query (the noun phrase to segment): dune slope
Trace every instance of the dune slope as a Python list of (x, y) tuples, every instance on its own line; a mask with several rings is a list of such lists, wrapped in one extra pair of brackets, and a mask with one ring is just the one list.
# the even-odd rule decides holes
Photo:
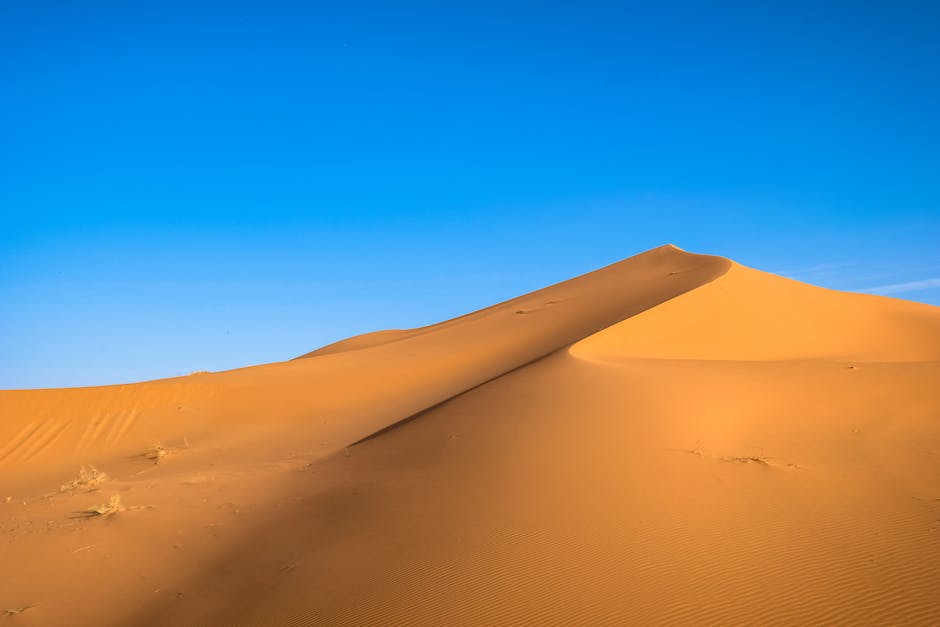
[[(579, 278), (428, 328), (361, 335), (282, 363), (133, 385), (78, 389), (0, 392), (0, 557), (16, 567), (0, 573), (0, 610), (10, 607), (21, 624), (273, 624), (813, 624), (831, 622), (930, 624), (940, 621), (940, 471), (940, 309), (897, 300), (833, 292), (776, 277), (717, 258), (662, 247)], [(115, 513), (83, 515), (115, 495), (120, 497)], [(76, 473), (90, 463), (109, 477)]]

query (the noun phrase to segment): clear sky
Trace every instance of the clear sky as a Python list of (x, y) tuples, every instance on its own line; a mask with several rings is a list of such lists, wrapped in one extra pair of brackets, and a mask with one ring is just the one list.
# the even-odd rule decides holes
[(538, 288), (668, 242), (829, 287), (876, 292), (940, 305), (940, 2), (886, 2), (422, 2), (58, 2), (8, 0), (0, 6), (0, 388), (87, 385), (139, 380), (285, 359), (355, 333), (430, 324)]

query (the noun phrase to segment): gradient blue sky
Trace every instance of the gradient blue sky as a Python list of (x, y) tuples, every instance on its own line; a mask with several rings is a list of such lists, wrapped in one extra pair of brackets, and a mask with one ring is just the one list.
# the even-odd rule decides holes
[(0, 138), (0, 388), (66, 386), (129, 381), (285, 359), (358, 332), (430, 324), (579, 274), (663, 243), (728, 256), (746, 264), (833, 288), (873, 291), (940, 305), (940, 4), (933, 2), (563, 2), (559, 3), (63, 2), (11, 0), (0, 7)]

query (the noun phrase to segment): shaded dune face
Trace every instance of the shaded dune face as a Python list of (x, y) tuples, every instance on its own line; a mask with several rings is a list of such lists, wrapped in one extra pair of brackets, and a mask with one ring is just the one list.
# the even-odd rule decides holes
[[(0, 552), (17, 574), (0, 574), (0, 609), (13, 608), (24, 624), (278, 624), (817, 624), (821, 623), (932, 624), (940, 621), (940, 338), (940, 309), (897, 300), (828, 291), (668, 246), (436, 326), (360, 335), (282, 363), (131, 385), (79, 389), (0, 392)], [(73, 517), (119, 494), (122, 511), (104, 516)], [(77, 472), (90, 464), (108, 477)]]

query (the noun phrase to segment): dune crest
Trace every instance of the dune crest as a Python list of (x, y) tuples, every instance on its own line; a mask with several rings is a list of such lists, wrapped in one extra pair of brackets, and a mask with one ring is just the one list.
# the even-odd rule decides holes
[(382, 331), (349, 338), (284, 362), (137, 384), (57, 390), (0, 391), (0, 545), (6, 568), (0, 578), (0, 604), (25, 624), (52, 625), (734, 624), (940, 623), (940, 396), (940, 309), (898, 300), (834, 292), (759, 272), (723, 259), (664, 246), (590, 273), (442, 323), (416, 329)]

